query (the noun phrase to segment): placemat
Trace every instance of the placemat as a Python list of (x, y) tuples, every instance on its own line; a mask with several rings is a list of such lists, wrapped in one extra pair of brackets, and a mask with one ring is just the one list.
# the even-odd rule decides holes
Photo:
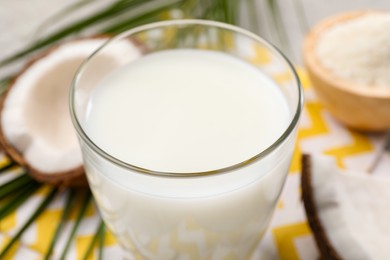
[[(285, 186), (270, 226), (264, 238), (253, 255), (253, 259), (318, 259), (319, 255), (304, 212), (300, 191), (300, 158), (302, 153), (326, 154), (337, 159), (338, 167), (365, 171), (371, 165), (384, 142), (384, 134), (366, 134), (348, 129), (337, 122), (317, 99), (304, 70), (298, 69), (304, 89), (305, 97), (305, 104), (299, 128), (297, 145)], [(52, 201), (46, 210), (34, 221), (7, 255), (5, 259), (41, 259), (48, 247), (61, 215), (67, 191), (64, 191)], [(4, 247), (11, 237), (15, 235), (45, 197), (51, 190), (51, 186), (43, 186), (32, 196), (12, 213), (5, 218), (0, 220), (0, 248)], [(93, 200), (89, 205), (69, 249), (66, 259), (81, 259), (94, 236), (100, 222), (100, 218)], [(69, 219), (53, 251), (53, 259), (58, 259), (70, 234), (81, 206), (81, 198), (77, 207), (73, 208)], [(122, 251), (111, 234), (106, 231), (103, 253), (103, 259), (122, 259)], [(390, 175), (390, 157), (385, 155), (373, 174)], [(0, 184), (21, 174), (22, 170), (17, 167), (9, 170), (5, 173), (0, 174)], [(96, 259), (98, 250), (96, 244), (89, 259)], [(9, 164), (8, 159), (3, 155), (1, 161), (2, 166)], [(284, 75), (280, 75), (279, 80), (283, 81)]]

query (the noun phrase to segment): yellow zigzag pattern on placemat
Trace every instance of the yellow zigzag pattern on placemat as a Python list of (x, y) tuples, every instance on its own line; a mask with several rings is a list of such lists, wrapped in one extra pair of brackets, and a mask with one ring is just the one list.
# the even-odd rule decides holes
[[(326, 134), (330, 132), (326, 122), (322, 116), (322, 113), (324, 108), (321, 103), (316, 101), (314, 102), (307, 102), (304, 108), (311, 121), (311, 127), (304, 129), (299, 129), (298, 134), (297, 142), (290, 169), (290, 173), (295, 173), (300, 172), (301, 167), (300, 163), (301, 157), (301, 152), (299, 145), (300, 140), (318, 135)], [(324, 154), (332, 156), (336, 158), (339, 167), (344, 167), (343, 161), (346, 157), (362, 153), (373, 151), (374, 147), (367, 137), (354, 131), (349, 130), (352, 139), (352, 143), (344, 144), (340, 146), (324, 151)], [(311, 89), (311, 85), (307, 76), (306, 72), (302, 70), (298, 70), (299, 75), (303, 86), (305, 90)]]
[(11, 230), (16, 227), (17, 221), (17, 216), (16, 218), (17, 211), (12, 212), (9, 216), (7, 216), (3, 219), (1, 219), (0, 224), (0, 231), (3, 232), (7, 232)]
[(298, 74), (300, 81), (304, 90), (307, 90), (312, 88), (312, 86), (307, 73), (306, 71), (300, 68), (296, 68), (296, 70)]
[(36, 230), (36, 238), (35, 243), (28, 245), (33, 249), (43, 254), (47, 250), (55, 230), (59, 222), (62, 210), (47, 210), (42, 213), (39, 217), (34, 223)]
[[(0, 231), (3, 232), (8, 232), (16, 227), (18, 223), (17, 222), (17, 211), (19, 210), (16, 210), (10, 214), (0, 221)], [(43, 195), (47, 193), (48, 191), (48, 187), (50, 186), (45, 186), (36, 191), (35, 194), (33, 196), (39, 195)]]
[[(83, 235), (77, 236), (75, 244), (76, 244), (76, 247), (77, 259), (82, 259), (89, 244), (92, 240), (94, 235), (92, 234), (90, 235)], [(104, 246), (111, 246), (116, 244), (115, 238), (114, 237), (111, 232), (107, 231), (105, 234), (104, 239)], [(94, 257), (94, 253), (96, 252), (97, 248), (97, 242), (94, 247), (94, 249), (88, 259), (96, 259), (96, 257)]]
[(272, 229), (272, 231), (279, 256), (281, 260), (295, 260), (295, 259), (299, 260), (299, 255), (294, 245), (294, 239), (303, 236), (310, 235), (311, 233), (310, 229), (306, 222), (300, 222), (292, 224), (278, 227)]
[(297, 139), (297, 145), (296, 145), (291, 165), (290, 169), (290, 173), (299, 173), (301, 168), (301, 162), (300, 164), (301, 156), (301, 150), (299, 146), (300, 140), (318, 135), (321, 135), (329, 133), (329, 130), (326, 123), (321, 114), (323, 110), (323, 105), (318, 102), (308, 102), (305, 106), (305, 110), (311, 121), (311, 126), (308, 128), (299, 129)]
[(252, 64), (257, 65), (266, 64), (271, 62), (270, 54), (269, 53), (265, 48), (257, 44), (253, 44), (254, 54), (249, 60)]
[(337, 147), (327, 150), (324, 152), (326, 155), (330, 155), (335, 157), (338, 165), (339, 167), (344, 168), (344, 164), (343, 161), (346, 157), (362, 153), (369, 152), (374, 150), (374, 147), (369, 139), (365, 136), (364, 135), (354, 131), (350, 130), (349, 133), (350, 134), (352, 139), (352, 143), (351, 143)]
[[(306, 138), (324, 134), (329, 133), (329, 130), (325, 121), (322, 116), (323, 108), (322, 104), (317, 101), (313, 102), (306, 101), (304, 108), (311, 121), (311, 126), (308, 128), (303, 128), (298, 130), (297, 142), (296, 145), (290, 169), (290, 173), (296, 173), (300, 172), (301, 168), (301, 151), (299, 145), (300, 140)], [(297, 71), (299, 77), (303, 88), (306, 91), (312, 89), (310, 81), (307, 74), (305, 70), (298, 68)]]
[[(16, 254), (18, 249), (20, 245), (20, 242), (18, 241), (11, 247), (10, 251), (8, 251), (3, 260), (9, 259), (13, 259), (15, 254)], [(1, 244), (0, 245), (0, 251), (3, 250), (3, 249), (6, 245), (11, 239), (10, 237), (6, 236), (3, 240)]]
[(0, 155), (1, 159), (0, 157), (0, 168), (1, 168), (7, 165), (11, 162), (9, 158), (8, 157), (4, 155)]
[[(59, 223), (60, 219), (63, 209), (49, 209), (44, 211), (38, 218), (34, 223), (34, 227), (36, 230), (35, 234), (36, 234), (35, 242), (29, 245), (30, 248), (40, 253), (44, 254), (48, 248), (55, 230)], [(16, 225), (16, 211), (0, 222), (0, 231), (7, 231), (14, 228)], [(81, 207), (81, 200), (77, 200), (71, 211), (68, 221), (74, 221)], [(46, 184), (33, 195), (44, 196), (50, 191), (51, 187)], [(95, 215), (95, 209), (92, 203), (88, 206), (85, 217), (89, 217)]]

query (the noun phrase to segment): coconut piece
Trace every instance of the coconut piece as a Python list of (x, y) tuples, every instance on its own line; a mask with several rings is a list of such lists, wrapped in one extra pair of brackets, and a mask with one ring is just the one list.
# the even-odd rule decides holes
[[(68, 93), (75, 74), (81, 63), (109, 38), (105, 37), (77, 40), (55, 47), (26, 66), (24, 70), (16, 77), (0, 102), (0, 142), (9, 156), (15, 161), (29, 169), (30, 174), (39, 181), (58, 185), (77, 186), (87, 184), (82, 165), (82, 157), (78, 142), (76, 133), (71, 122), (68, 101)], [(90, 82), (98, 82), (103, 72), (127, 62), (129, 55), (138, 57), (141, 53), (132, 41), (121, 41), (116, 43), (96, 59), (93, 64), (94, 68), (98, 73), (89, 76), (94, 78)]]
[(338, 169), (334, 160), (326, 157), (304, 155), (303, 159), (302, 180), (301, 178), (303, 200), (310, 227), (313, 231), (315, 239), (323, 259), (387, 259), (390, 254), (390, 188), (390, 179), (351, 171), (347, 172)]

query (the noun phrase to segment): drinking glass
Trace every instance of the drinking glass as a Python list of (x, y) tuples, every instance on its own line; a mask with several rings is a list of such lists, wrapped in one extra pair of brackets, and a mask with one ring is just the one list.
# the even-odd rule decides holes
[[(109, 40), (85, 61), (76, 75), (71, 91), (70, 103), (72, 119), (79, 138), (85, 169), (90, 186), (104, 222), (126, 252), (126, 257), (130, 259), (244, 259), (250, 257), (264, 234), (271, 218), (286, 178), (295, 144), (297, 124), (300, 116), (303, 102), (301, 86), (294, 68), (284, 55), (272, 45), (258, 36), (241, 28), (213, 21), (195, 20), (173, 20), (144, 25), (127, 31)], [(219, 169), (202, 172), (185, 173), (173, 172), (160, 172), (142, 168), (120, 160), (98, 146), (85, 131), (85, 120), (90, 96), (99, 83), (114, 71), (151, 53), (173, 49), (193, 49), (210, 50), (225, 53), (250, 64), (274, 81), (285, 97), (289, 111), (289, 123), (277, 140), (254, 156), (234, 165)]]

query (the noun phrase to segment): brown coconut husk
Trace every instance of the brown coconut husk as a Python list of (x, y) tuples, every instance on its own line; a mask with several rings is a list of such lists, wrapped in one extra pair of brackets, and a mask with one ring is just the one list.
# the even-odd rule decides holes
[[(22, 75), (33, 65), (40, 60), (46, 57), (56, 50), (61, 45), (56, 45), (44, 52), (27, 63), (21, 71), (12, 79), (10, 84), (7, 90), (0, 98), (0, 143), (3, 148), (5, 152), (10, 158), (23, 167), (27, 169), (27, 173), (33, 178), (39, 182), (45, 183), (57, 186), (74, 187), (82, 187), (88, 185), (84, 169), (82, 165), (70, 170), (53, 173), (49, 173), (43, 172), (35, 168), (28, 163), (20, 152), (14, 147), (8, 141), (5, 136), (3, 131), (2, 118), (2, 112), (4, 105), (4, 103), (10, 91), (14, 86), (18, 78)], [(88, 39), (96, 39), (100, 38), (105, 39), (109, 39), (109, 36), (105, 35), (96, 36), (87, 38), (73, 40), (72, 42), (76, 41), (80, 41)]]
[(317, 211), (317, 208), (314, 202), (314, 194), (311, 183), (312, 183), (312, 168), (311, 159), (310, 155), (302, 155), (302, 172), (301, 177), (302, 197), (306, 214), (310, 227), (313, 232), (314, 237), (318, 248), (321, 254), (321, 258), (326, 260), (331, 259), (340, 260), (342, 259), (332, 245), (319, 218), (319, 215)]

